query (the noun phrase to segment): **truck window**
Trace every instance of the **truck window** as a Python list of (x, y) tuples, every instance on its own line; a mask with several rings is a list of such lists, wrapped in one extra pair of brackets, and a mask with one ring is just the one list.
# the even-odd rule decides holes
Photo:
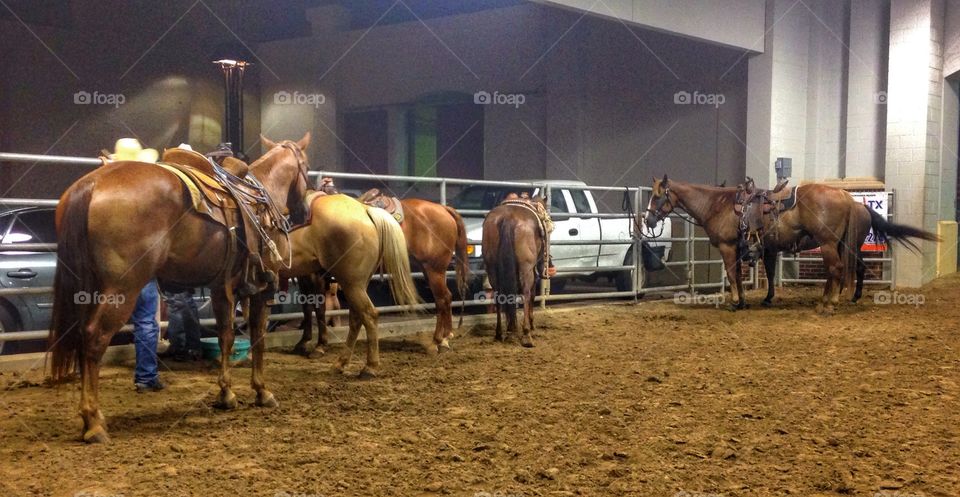
[(590, 213), (591, 211), (590, 205), (584, 190), (574, 189), (569, 190), (573, 200), (576, 212), (581, 213)]
[(558, 190), (551, 192), (551, 206), (550, 211), (556, 213), (567, 213), (569, 212), (565, 198), (561, 190)]

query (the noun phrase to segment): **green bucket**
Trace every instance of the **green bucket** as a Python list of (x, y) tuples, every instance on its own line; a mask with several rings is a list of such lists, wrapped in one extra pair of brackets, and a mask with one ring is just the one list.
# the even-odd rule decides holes
[[(216, 337), (201, 338), (203, 358), (211, 360), (220, 360), (221, 352), (219, 345), (219, 339)], [(250, 341), (246, 338), (237, 338), (234, 343), (233, 350), (230, 361), (238, 361), (244, 359), (248, 354), (250, 347)]]

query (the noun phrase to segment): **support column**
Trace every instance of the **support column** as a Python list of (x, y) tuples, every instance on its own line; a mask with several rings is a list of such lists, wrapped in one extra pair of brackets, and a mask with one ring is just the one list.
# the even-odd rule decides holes
[[(940, 171), (941, 121), (943, 83), (942, 66), (942, 49), (944, 9), (944, 0), (893, 0), (891, 4), (887, 106), (887, 125), (885, 178), (887, 186), (896, 190), (895, 207), (895, 222), (919, 227), (935, 233), (937, 228), (941, 176)], [(898, 286), (918, 287), (936, 277), (936, 245), (932, 242), (920, 242), (921, 251), (918, 255), (901, 248), (896, 249), (896, 282)]]

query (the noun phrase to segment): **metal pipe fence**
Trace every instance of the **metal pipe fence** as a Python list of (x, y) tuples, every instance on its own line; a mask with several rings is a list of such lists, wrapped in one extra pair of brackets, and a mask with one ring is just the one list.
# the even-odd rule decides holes
[[(596, 274), (630, 272), (631, 289), (626, 291), (605, 291), (552, 294), (546, 279), (542, 281), (541, 294), (535, 298), (543, 307), (549, 302), (632, 297), (635, 301), (644, 293), (661, 293), (685, 290), (693, 293), (700, 289), (723, 288), (726, 283), (722, 261), (718, 259), (696, 259), (697, 248), (709, 240), (705, 237), (696, 235), (696, 227), (679, 215), (673, 214), (665, 222), (679, 221), (683, 228), (683, 235), (657, 238), (641, 237), (635, 230), (635, 224), (630, 221), (627, 237), (619, 239), (581, 240), (548, 240), (548, 254), (551, 247), (595, 245), (599, 247), (631, 245), (632, 258), (619, 263), (591, 266), (558, 268), (558, 274)], [(358, 180), (381, 183), (429, 184), (439, 187), (438, 197), (441, 204), (447, 205), (450, 198), (449, 187), (463, 187), (475, 185), (526, 188), (542, 193), (549, 207), (555, 188), (570, 188), (601, 192), (624, 192), (632, 202), (632, 209), (619, 213), (551, 213), (551, 217), (558, 220), (571, 218), (590, 219), (632, 219), (651, 193), (651, 188), (580, 185), (547, 181), (522, 182), (388, 175), (377, 175), (336, 172), (310, 171), (312, 177), (327, 176), (348, 180)], [(685, 272), (680, 282), (663, 284), (659, 286), (644, 286), (648, 276), (641, 260), (641, 242), (653, 240), (672, 243), (671, 254), (675, 259), (663, 262), (667, 268), (683, 268)], [(89, 166), (98, 166), (102, 163), (97, 159), (74, 157), (0, 153), (0, 162), (21, 162)], [(0, 252), (11, 251), (56, 252), (56, 243), (0, 243)], [(54, 199), (33, 199), (12, 198), (0, 200), (0, 207), (56, 206), (58, 201)], [(0, 342), (43, 339), (49, 335), (47, 330), (0, 333)], [(33, 287), (29, 288), (0, 288), (0, 296), (52, 294), (53, 287)], [(473, 298), (469, 300), (453, 302), (453, 306), (488, 306), (492, 303), (485, 298)], [(714, 281), (710, 274), (698, 273), (697, 267), (719, 266), (719, 280)], [(284, 321), (301, 317), (301, 313), (280, 313), (269, 316), (271, 321)], [(408, 307), (389, 305), (376, 308), (381, 313), (398, 313), (408, 311)], [(488, 210), (457, 209), (465, 217), (482, 217)], [(418, 310), (432, 310), (435, 306), (431, 302), (414, 307)], [(346, 315), (347, 310), (328, 311), (327, 316)], [(372, 279), (379, 281), (387, 279), (389, 275), (377, 274)], [(202, 319), (201, 325), (214, 325), (214, 319)], [(480, 276), (484, 274), (484, 270), (473, 270), (473, 275)], [(481, 240), (468, 240), (468, 244), (479, 245)], [(447, 277), (455, 277), (455, 271), (447, 271)], [(423, 278), (423, 273), (414, 273), (415, 278)], [(133, 328), (128, 324), (121, 331), (128, 331)], [(684, 254), (680, 260), (674, 257), (679, 253)], [(752, 279), (756, 285), (756, 271)], [(168, 323), (162, 322), (161, 327), (165, 328)]]

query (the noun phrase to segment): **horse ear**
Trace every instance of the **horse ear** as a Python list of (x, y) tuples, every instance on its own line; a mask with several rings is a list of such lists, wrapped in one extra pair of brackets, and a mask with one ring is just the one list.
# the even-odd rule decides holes
[(308, 130), (305, 134), (297, 143), (298, 147), (302, 150), (304, 150), (309, 146), (311, 139), (311, 134)]
[(261, 133), (260, 138), (261, 144), (268, 150), (272, 149), (277, 146), (277, 144), (264, 136)]

